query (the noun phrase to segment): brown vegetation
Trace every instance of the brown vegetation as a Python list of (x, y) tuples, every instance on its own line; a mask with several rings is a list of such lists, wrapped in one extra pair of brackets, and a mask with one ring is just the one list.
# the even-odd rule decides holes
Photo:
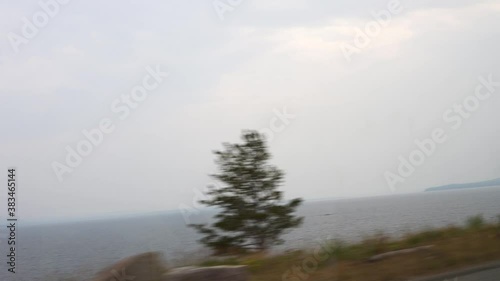
[[(379, 234), (356, 244), (349, 245), (336, 241), (329, 244), (323, 254), (319, 255), (317, 251), (297, 251), (275, 256), (255, 255), (218, 261), (206, 261), (204, 265), (229, 264), (243, 264), (249, 266), (252, 281), (284, 280), (297, 281), (306, 281), (336, 280), (340, 281), (369, 280), (373, 281), (404, 280), (415, 277), (449, 271), (493, 261), (500, 260), (500, 224), (486, 224), (482, 217), (478, 216), (469, 219), (464, 227), (451, 226), (440, 229), (431, 229), (417, 233), (409, 234), (400, 239), (394, 240)], [(390, 255), (383, 259), (376, 261), (369, 261), (372, 256), (394, 251), (396, 251), (424, 246), (423, 251), (402, 251), (397, 255)]]

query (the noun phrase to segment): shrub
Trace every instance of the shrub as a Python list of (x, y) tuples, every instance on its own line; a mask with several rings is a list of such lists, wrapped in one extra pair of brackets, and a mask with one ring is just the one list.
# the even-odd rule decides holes
[(336, 239), (334, 240), (329, 242), (327, 246), (330, 249), (331, 257), (329, 260), (332, 258), (339, 260), (343, 259), (349, 256), (348, 251), (348, 247), (345, 242), (344, 242), (340, 240)]
[(481, 228), (484, 227), (485, 223), (485, 221), (482, 215), (476, 215), (478, 216), (469, 217), (466, 222), (466, 225), (468, 229), (471, 229), (476, 230)]

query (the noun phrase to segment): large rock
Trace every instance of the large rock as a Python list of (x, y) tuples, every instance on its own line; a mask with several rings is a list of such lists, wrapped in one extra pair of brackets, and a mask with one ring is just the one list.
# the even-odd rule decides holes
[(189, 267), (177, 268), (172, 270), (165, 275), (163, 281), (248, 281), (248, 272), (246, 266), (215, 266), (213, 267)]
[(163, 275), (166, 271), (160, 254), (155, 252), (146, 253), (126, 258), (107, 268), (98, 273), (93, 281), (158, 281), (162, 280)]

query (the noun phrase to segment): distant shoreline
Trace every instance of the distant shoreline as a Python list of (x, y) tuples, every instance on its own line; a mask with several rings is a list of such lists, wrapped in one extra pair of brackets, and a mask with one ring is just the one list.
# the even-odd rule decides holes
[(426, 191), (424, 192), (439, 191), (449, 190), (470, 189), (488, 187), (500, 187), (500, 178), (496, 179), (478, 182), (468, 183), (456, 184), (452, 184), (434, 187), (429, 188), (424, 190)]

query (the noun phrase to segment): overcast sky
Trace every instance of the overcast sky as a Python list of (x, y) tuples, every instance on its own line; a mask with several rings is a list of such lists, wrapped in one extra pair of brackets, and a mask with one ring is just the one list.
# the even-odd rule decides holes
[[(206, 175), (216, 171), (212, 150), (221, 148), (221, 142), (238, 142), (242, 129), (254, 129), (273, 134), (269, 143), (274, 163), (286, 172), (286, 183), (281, 187), (287, 197), (317, 198), (363, 196), (419, 192), (428, 187), (450, 183), (477, 181), (500, 177), (500, 88), (482, 101), (458, 125), (457, 114), (450, 113), (448, 121), (443, 118), (447, 111), (474, 94), (482, 76), (500, 82), (500, 1), (400, 1), (401, 10), (369, 38), (369, 42), (347, 58), (341, 49), (355, 44), (357, 30), (374, 21), (373, 13), (388, 9), (389, 1), (308, 1), (304, 0), (182, 1), (73, 1), (60, 6), (31, 39), (23, 35), (24, 16), (30, 21), (43, 10), (38, 1), (1, 1), (0, 6), (0, 168), (0, 181), (6, 183), (7, 167), (18, 168), (19, 217), (29, 219), (40, 219), (157, 211), (178, 208), (179, 204), (191, 205), (197, 190), (203, 190), (212, 180)], [(417, 148), (415, 141), (431, 137), (435, 129), (442, 129), (446, 137), (414, 172), (391, 188), (386, 179), (387, 172), (398, 175), (399, 157), (408, 158)], [(81, 131), (97, 128), (104, 119), (114, 129), (75, 167), (58, 178), (53, 165), (66, 165), (67, 146), (74, 149), (85, 137)], [(111, 107), (149, 76), (150, 70), (168, 73), (127, 116)], [(1, 205), (5, 206), (6, 188), (2, 188)], [(283, 114), (291, 115), (283, 122)]]

